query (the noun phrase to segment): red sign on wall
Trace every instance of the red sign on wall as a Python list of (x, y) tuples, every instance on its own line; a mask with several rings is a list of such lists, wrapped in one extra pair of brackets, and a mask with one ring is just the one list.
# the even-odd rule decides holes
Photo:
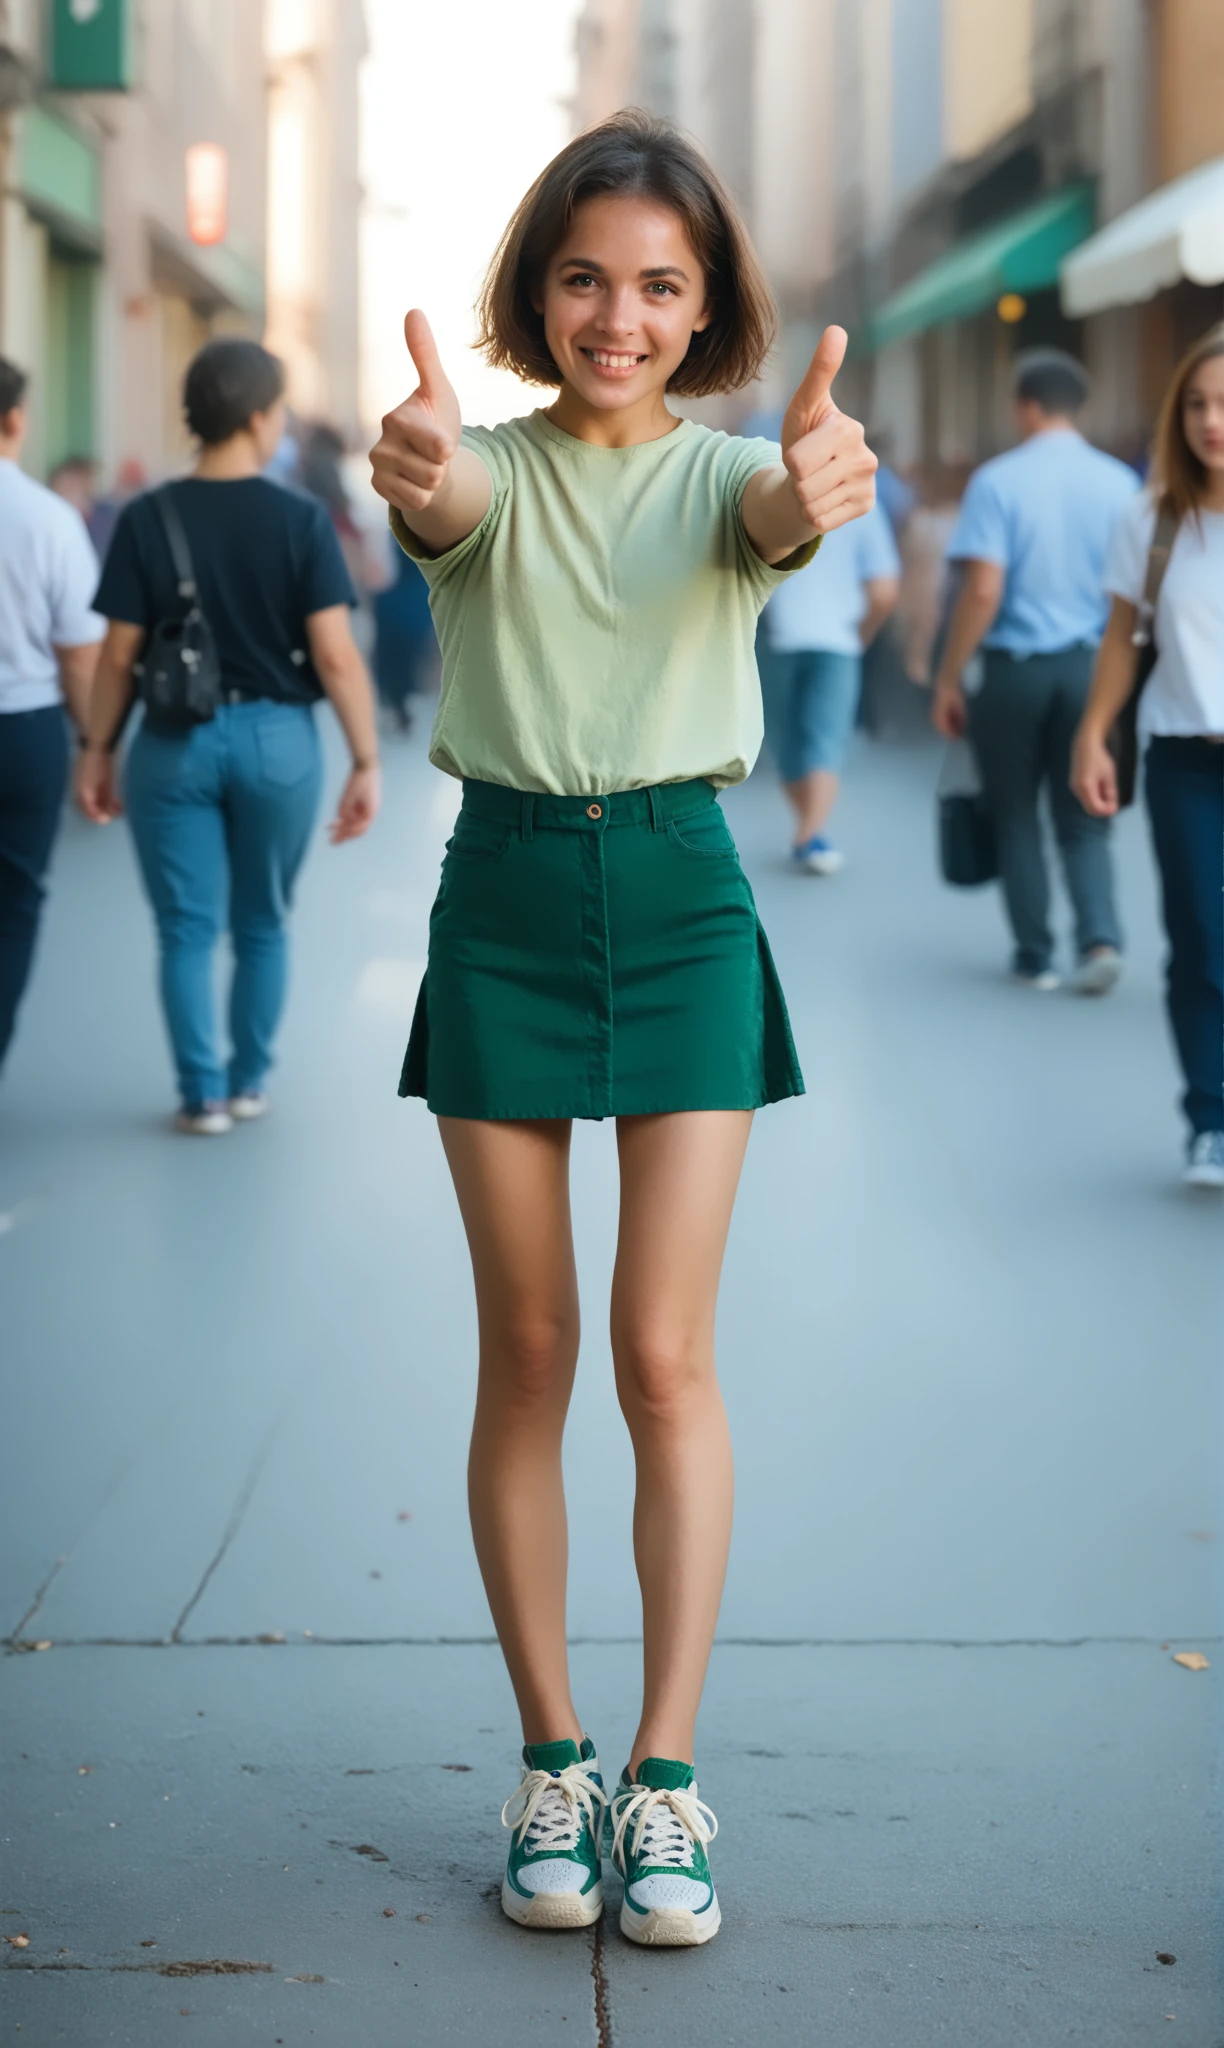
[(192, 241), (202, 247), (223, 243), (227, 231), (228, 159), (225, 147), (212, 143), (197, 143), (186, 150), (186, 200), (188, 232)]

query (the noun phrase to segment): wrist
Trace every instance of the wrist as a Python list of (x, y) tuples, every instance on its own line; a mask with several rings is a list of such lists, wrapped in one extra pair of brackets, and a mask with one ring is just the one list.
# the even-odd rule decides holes
[(376, 752), (368, 755), (353, 756), (351, 763), (351, 773), (367, 773), (377, 770), (379, 766), (379, 757)]

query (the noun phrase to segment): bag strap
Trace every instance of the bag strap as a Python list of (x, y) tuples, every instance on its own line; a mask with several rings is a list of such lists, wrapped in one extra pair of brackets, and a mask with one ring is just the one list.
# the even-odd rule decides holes
[(1131, 642), (1137, 647), (1145, 647), (1151, 642), (1156, 608), (1178, 528), (1177, 514), (1166, 506), (1161, 507), (1148, 553), (1144, 589)]
[(171, 487), (167, 485), (159, 488), (153, 494), (162, 522), (172, 559), (177, 580), (179, 596), (190, 603), (198, 603), (198, 591), (191, 554), (179, 511), (173, 497)]

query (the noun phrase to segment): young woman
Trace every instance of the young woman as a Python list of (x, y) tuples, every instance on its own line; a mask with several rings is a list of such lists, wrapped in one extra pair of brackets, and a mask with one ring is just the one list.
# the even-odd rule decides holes
[[(127, 759), (126, 803), (141, 869), (159, 931), (162, 1000), (182, 1098), (177, 1129), (212, 1137), (267, 1110), (265, 1085), (287, 986), (286, 917), (318, 809), (322, 766), (312, 707), (326, 693), (343, 728), (354, 762), (330, 833), (334, 844), (364, 834), (378, 809), (379, 779), (373, 697), (348, 625), (353, 589), (325, 508), (262, 477), (285, 427), (280, 363), (254, 342), (229, 337), (205, 345), (189, 367), (184, 386), (185, 419), (202, 446), (194, 472), (172, 491), (222, 670), (224, 700), (213, 718), (183, 732), (142, 722)], [(114, 532), (95, 606), (109, 620), (75, 789), (85, 816), (103, 824), (121, 813), (114, 749), (135, 692), (134, 669), (149, 629), (183, 610), (170, 547), (155, 497), (148, 493), (124, 508)], [(228, 925), (236, 961), (228, 1006), (233, 1049), (227, 1062), (217, 1042), (212, 979), (215, 944)]]
[[(802, 1090), (781, 991), (715, 791), (746, 777), (762, 737), (753, 637), (758, 609), (789, 571), (809, 561), (821, 535), (868, 509), (875, 461), (829, 396), (846, 337), (830, 329), (785, 417), (781, 445), (728, 438), (675, 416), (665, 397), (732, 390), (756, 376), (772, 335), (773, 306), (733, 205), (694, 148), (666, 123), (625, 112), (574, 141), (544, 170), (507, 227), (481, 297), (486, 357), (557, 393), (548, 407), (493, 431), (465, 428), (421, 311), (404, 323), (419, 387), (384, 423), (372, 466), (398, 538), (428, 577), (445, 669), (430, 757), (464, 785), (432, 920), (428, 968), (400, 1085), (436, 1112), (472, 1252), (481, 1357), (468, 1489), (478, 1559), (523, 1722), (523, 1779), (503, 1816), (513, 1833), (502, 1901), (511, 1918), (533, 1928), (587, 1925), (601, 1913), (600, 1813), (608, 1805), (613, 1858), (626, 1877), (622, 1929), (639, 1943), (696, 1944), (720, 1924), (705, 1848), (715, 1825), (693, 1782), (694, 1726), (722, 1590), (731, 1519), (731, 1451), (713, 1358), (714, 1298), (753, 1109)], [(645, 1702), (628, 1765), (610, 1801), (570, 1692), (566, 1650), (566, 1521), (560, 1443), (578, 1355), (579, 1322), (568, 1192), (571, 1118), (616, 1117), (622, 1199), (610, 1322), (617, 1386), (636, 1456), (635, 1554), (643, 1601)]]
[(1098, 816), (1110, 816), (1118, 807), (1117, 775), (1106, 737), (1133, 688), (1137, 655), (1133, 638), (1144, 601), (1150, 553), (1162, 515), (1176, 524), (1151, 626), (1157, 658), (1139, 703), (1140, 734), (1146, 736), (1145, 789), (1168, 935), (1167, 1005), (1185, 1084), (1183, 1104), (1189, 1127), (1188, 1184), (1224, 1189), (1224, 328), (1223, 324), (1209, 331), (1180, 363), (1163, 405), (1156, 436), (1153, 486), (1122, 516), (1106, 573), (1114, 604), (1075, 747), (1071, 783), (1083, 806)]

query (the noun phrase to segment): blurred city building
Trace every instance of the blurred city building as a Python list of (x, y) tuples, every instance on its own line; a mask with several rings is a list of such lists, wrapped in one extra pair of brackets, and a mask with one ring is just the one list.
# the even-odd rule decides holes
[[(578, 24), (578, 124), (633, 101), (674, 116), (701, 139), (744, 205), (783, 308), (783, 335), (768, 390), (751, 404), (776, 404), (800, 372), (822, 323), (837, 318), (851, 330), (846, 396), (890, 439), (896, 460), (957, 462), (991, 453), (1008, 439), (1008, 371), (1017, 347), (1054, 342), (1083, 354), (1097, 381), (1090, 426), (1095, 437), (1127, 454), (1143, 447), (1157, 395), (1185, 342), (1224, 314), (1224, 237), (1214, 163), (1224, 178), (1224, 7), (1219, 0), (588, 0)], [(1190, 192), (1161, 199), (1148, 232), (1136, 208), (1188, 172)], [(1090, 238), (1111, 225), (1115, 238), (1095, 260)], [(1182, 215), (1197, 207), (1200, 232), (1181, 231)]]
[(358, 72), (369, 46), (362, 0), (266, 0), (265, 45), (268, 67), (268, 183), (267, 346), (285, 360), (291, 406), (303, 417), (327, 418), (349, 437), (359, 430), (359, 337), (358, 216), (360, 211)]
[(163, 474), (181, 465), (189, 452), (179, 404), (183, 370), (201, 343), (216, 332), (266, 333), (288, 359), (292, 400), (304, 411), (333, 413), (343, 427), (356, 422), (357, 72), (366, 45), (361, 0), (78, 0), (0, 0), (0, 351), (31, 371), (31, 433), (24, 461), (40, 477), (67, 455), (93, 457), (105, 482)]

